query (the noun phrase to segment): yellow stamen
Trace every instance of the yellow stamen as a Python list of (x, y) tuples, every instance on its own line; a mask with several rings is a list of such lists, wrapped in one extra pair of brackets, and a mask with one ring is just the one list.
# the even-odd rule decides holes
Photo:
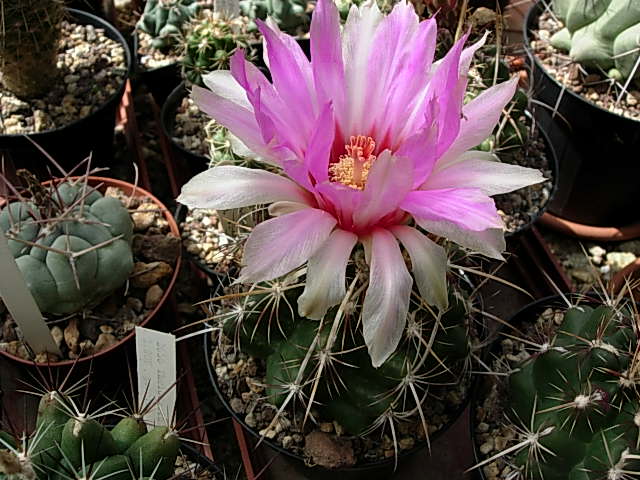
[(338, 162), (331, 164), (329, 167), (330, 180), (333, 182), (338, 182), (355, 189), (362, 190), (366, 184), (370, 168), (377, 157), (372, 153), (375, 149), (375, 142), (372, 138), (359, 135), (350, 137), (350, 144), (345, 146), (346, 153), (340, 156)]

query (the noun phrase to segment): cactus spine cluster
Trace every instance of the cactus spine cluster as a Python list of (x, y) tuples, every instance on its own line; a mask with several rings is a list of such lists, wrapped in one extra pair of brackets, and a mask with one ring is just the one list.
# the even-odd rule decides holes
[(131, 248), (133, 224), (129, 213), (119, 200), (113, 197), (106, 197), (86, 183), (86, 177), (43, 185), (26, 171), (21, 171), (21, 176), (25, 179), (29, 196), (25, 196), (5, 206), (0, 212), (0, 228), (7, 235), (9, 247), (28, 286), (42, 312), (62, 315), (76, 312), (87, 306), (98, 303), (125, 283), (133, 267), (133, 254)]
[(0, 70), (2, 74), (2, 83), (5, 88), (19, 97), (28, 99), (42, 95), (48, 92), (55, 78), (58, 47), (61, 34), (61, 22), (65, 13), (63, 0), (0, 0)]
[(541, 480), (618, 480), (636, 478), (640, 475), (640, 397), (637, 392), (640, 381), (637, 348), (638, 325), (633, 312), (624, 307), (581, 305), (567, 310), (555, 334), (543, 340), (540, 351), (521, 363), (509, 379), (507, 421), (525, 437), (515, 458), (523, 478)]
[(249, 48), (249, 38), (247, 34), (248, 22), (247, 17), (238, 17), (231, 19), (225, 19), (217, 12), (205, 11), (190, 23), (186, 30), (184, 41), (185, 46), (182, 61), (184, 77), (192, 84), (203, 86), (202, 75), (211, 71), (229, 68), (230, 59), (237, 48)]
[(153, 38), (152, 43), (153, 48), (160, 50), (165, 50), (176, 44), (178, 40), (182, 35), (184, 27), (188, 21), (195, 17), (200, 10), (201, 6), (199, 0), (147, 0), (144, 11), (137, 25), (138, 29), (148, 34)]
[[(300, 30), (305, 30), (309, 23), (310, 19), (306, 11), (307, 7), (307, 0), (239, 0), (240, 8), (243, 15), (253, 20), (257, 19), (264, 20), (270, 16), (277, 24), (281, 30), (294, 35), (301, 33)], [(256, 28), (255, 24), (251, 27)]]
[(36, 427), (33, 435), (15, 439), (11, 434), (0, 431), (0, 477), (10, 480), (46, 480), (56, 478), (64, 478), (73, 480), (96, 479), (134, 480), (152, 478), (156, 480), (163, 480), (172, 476), (180, 445), (178, 433), (169, 427), (159, 426), (149, 430), (139, 415), (131, 415), (123, 418), (110, 430), (98, 421), (99, 415), (94, 416), (79, 411), (72, 400), (63, 393), (53, 390), (42, 395), (38, 409)]
[[(255, 285), (241, 296), (225, 305), (220, 315), (223, 332), (243, 353), (262, 360), (266, 366), (266, 394), (269, 402), (279, 407), (300, 402), (307, 409), (317, 409), (323, 418), (335, 420), (350, 434), (359, 435), (399, 420), (414, 419), (418, 424), (427, 392), (433, 394), (440, 388), (448, 389), (463, 384), (470, 351), (469, 299), (461, 292), (450, 294), (450, 309), (441, 315), (419, 301), (409, 314), (404, 339), (395, 354), (377, 369), (372, 367), (357, 319), (360, 302), (357, 276), (340, 308), (335, 308), (320, 322), (299, 317), (293, 306), (301, 292), (300, 284), (291, 276), (280, 281)], [(422, 424), (427, 436), (427, 424)]]
[(552, 46), (568, 52), (573, 60), (591, 68), (600, 68), (608, 72), (609, 76), (617, 80), (631, 78), (640, 79), (640, 68), (638, 64), (640, 57), (640, 2), (632, 0), (554, 0), (553, 8), (556, 15), (566, 26), (551, 38)]

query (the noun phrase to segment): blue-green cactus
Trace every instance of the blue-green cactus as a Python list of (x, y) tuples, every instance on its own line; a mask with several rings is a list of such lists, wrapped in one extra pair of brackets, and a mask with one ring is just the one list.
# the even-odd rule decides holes
[(554, 0), (554, 13), (566, 26), (551, 38), (552, 45), (559, 49), (568, 51), (572, 59), (588, 67), (597, 67), (609, 72), (610, 76), (615, 79), (640, 78), (640, 68), (636, 68), (640, 55), (640, 2), (636, 0)]
[(258, 19), (264, 20), (270, 16), (277, 24), (281, 30), (294, 35), (300, 33), (300, 29), (306, 29), (309, 23), (310, 18), (306, 12), (307, 0), (239, 0), (240, 8), (243, 15), (253, 20)]
[(10, 249), (23, 276), (41, 311), (52, 314), (69, 314), (99, 302), (125, 283), (133, 267), (133, 256), (131, 246), (133, 223), (127, 210), (118, 199), (104, 196), (81, 181), (65, 181), (54, 186), (42, 187), (30, 199), (9, 203), (0, 213), (0, 227), (7, 236)]
[(182, 35), (184, 27), (189, 20), (195, 17), (200, 10), (201, 6), (197, 0), (147, 0), (144, 11), (139, 20), (136, 28), (148, 34), (153, 38), (152, 43), (153, 48), (160, 50), (166, 49), (175, 44)]

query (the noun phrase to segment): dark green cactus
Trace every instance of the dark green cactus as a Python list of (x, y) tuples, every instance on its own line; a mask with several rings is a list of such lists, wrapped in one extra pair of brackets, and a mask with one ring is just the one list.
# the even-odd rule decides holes
[(160, 50), (165, 50), (174, 45), (182, 35), (184, 27), (188, 21), (195, 17), (200, 10), (201, 6), (199, 0), (147, 0), (143, 14), (137, 24), (136, 28), (148, 34), (153, 37), (152, 44), (153, 48)]
[(618, 80), (626, 79), (632, 76), (636, 79), (640, 78), (640, 69), (637, 64), (640, 58), (640, 3), (636, 0), (554, 0), (554, 12), (566, 26), (551, 38), (552, 46), (568, 52), (573, 60), (582, 64), (586, 67), (597, 67), (609, 72), (609, 76)]
[(190, 23), (184, 36), (184, 51), (182, 59), (183, 76), (192, 84), (203, 86), (202, 75), (215, 70), (228, 69), (230, 60), (237, 48), (249, 48), (249, 38), (247, 33), (248, 23), (246, 18), (238, 17), (231, 19), (224, 19), (216, 12), (207, 11)]
[(83, 180), (62, 182), (53, 186), (43, 187), (25, 172), (32, 197), (8, 204), (0, 213), (0, 228), (7, 236), (10, 249), (23, 276), (41, 311), (52, 314), (69, 314), (99, 302), (125, 283), (133, 267), (133, 256), (131, 248), (133, 225), (129, 213), (118, 199), (104, 196), (86, 184)]
[(637, 388), (639, 384), (637, 350), (637, 327), (633, 313), (624, 308), (604, 306), (592, 307), (584, 305), (567, 310), (555, 336), (544, 341), (540, 353), (535, 354), (518, 366), (517, 371), (510, 376), (508, 387), (509, 419), (518, 431), (527, 432), (521, 449), (514, 460), (526, 479), (563, 480), (606, 480), (640, 478), (640, 406)]
[[(307, 29), (310, 21), (309, 15), (306, 12), (307, 4), (307, 0), (239, 0), (240, 8), (243, 15), (253, 20), (257, 19), (266, 20), (267, 17), (271, 17), (277, 24), (282, 31), (295, 35)], [(255, 30), (255, 25), (252, 26)]]
[(286, 401), (290, 393), (300, 387), (305, 398), (311, 398), (315, 387), (315, 407), (327, 418), (335, 420), (350, 434), (359, 435), (396, 414), (412, 411), (417, 415), (415, 397), (406, 394), (409, 385), (454, 385), (461, 381), (462, 373), (470, 351), (468, 300), (461, 294), (450, 294), (450, 309), (438, 319), (432, 312), (417, 306), (409, 316), (406, 338), (394, 355), (378, 368), (373, 368), (356, 321), (339, 325), (340, 339), (336, 339), (333, 320), (319, 322), (300, 317), (295, 310), (296, 300), (301, 293), (301, 288), (275, 287), (280, 291), (274, 298), (272, 284), (257, 284), (251, 296), (243, 297), (242, 315), (224, 315), (223, 331), (245, 353), (264, 360), (266, 367), (266, 393), (271, 404), (280, 406)]

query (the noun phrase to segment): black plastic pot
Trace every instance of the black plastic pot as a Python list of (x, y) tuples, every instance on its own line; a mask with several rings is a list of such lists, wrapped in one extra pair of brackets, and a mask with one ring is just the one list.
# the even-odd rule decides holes
[[(124, 38), (113, 26), (101, 18), (80, 10), (68, 9), (69, 18), (75, 22), (104, 29), (107, 37), (118, 42), (124, 48), (127, 70), (122, 83), (114, 94), (98, 109), (86, 117), (74, 121), (65, 126), (42, 132), (29, 134), (28, 137), (41, 147), (60, 164), (66, 168), (72, 167), (91, 154), (93, 166), (106, 166), (112, 163), (114, 130), (117, 110), (120, 103), (131, 68), (131, 53)], [(46, 172), (45, 166), (50, 165), (44, 154), (37, 149), (24, 135), (0, 135), (0, 154), (13, 163), (16, 168), (27, 168), (36, 172)]]
[[(560, 167), (557, 192), (549, 208), (550, 213), (578, 223), (596, 226), (622, 226), (637, 222), (640, 218), (637, 201), (640, 195), (640, 163), (637, 158), (640, 147), (640, 122), (614, 114), (588, 101), (581, 96), (565, 88), (547, 73), (539, 60), (531, 50), (530, 43), (534, 37), (532, 32), (538, 28), (538, 18), (544, 10), (543, 1), (531, 6), (527, 14), (524, 32), (524, 42), (532, 71), (533, 93), (535, 100), (547, 106), (536, 108), (536, 116), (542, 127), (546, 129), (558, 157)], [(550, 113), (557, 108), (555, 116)]]
[[(519, 310), (511, 316), (507, 323), (517, 328), (520, 325), (535, 321), (542, 312), (551, 306), (567, 306), (561, 295), (554, 295), (539, 299), (530, 303)], [(483, 375), (482, 379), (472, 393), (470, 404), (469, 426), (474, 455), (474, 465), (479, 463), (485, 459), (479, 454), (478, 447), (475, 440), (476, 420), (476, 411), (478, 400), (483, 398), (490, 389), (496, 379), (489, 375)], [(483, 363), (488, 364), (491, 360), (492, 355), (500, 350), (500, 342), (502, 339), (501, 332), (510, 330), (506, 325), (501, 325), (495, 333), (495, 339), (483, 356)], [(477, 480), (487, 480), (481, 467), (472, 471), (473, 478)], [(565, 297), (574, 300), (581, 297), (577, 294), (565, 294)], [(589, 303), (589, 299), (587, 298), (583, 303)]]
[[(216, 374), (211, 363), (213, 348), (211, 335), (207, 333), (204, 337), (204, 356), (211, 383), (220, 401), (235, 420), (240, 424), (242, 428), (274, 454), (280, 456), (307, 480), (331, 480), (335, 478), (342, 480), (387, 480), (394, 475), (396, 468), (395, 459), (391, 458), (346, 468), (330, 469), (319, 466), (308, 467), (303, 456), (297, 455), (264, 437), (246, 424), (243, 417), (238, 415), (231, 407), (228, 400), (219, 387)], [(469, 404), (470, 400), (474, 395), (477, 385), (477, 380), (473, 380), (469, 389), (469, 394), (465, 400), (451, 416), (451, 420), (439, 431), (429, 437), (432, 447), (444, 433), (458, 420)], [(409, 450), (399, 452), (397, 461), (399, 467), (406, 460), (426, 447), (426, 443), (421, 443)]]

